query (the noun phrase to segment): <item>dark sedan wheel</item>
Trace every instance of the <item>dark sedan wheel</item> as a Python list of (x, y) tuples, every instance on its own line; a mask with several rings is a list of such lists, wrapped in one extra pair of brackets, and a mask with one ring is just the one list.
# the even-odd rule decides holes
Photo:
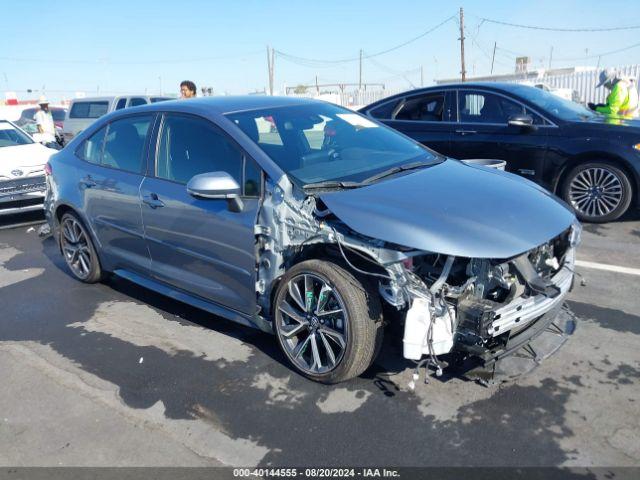
[(71, 271), (76, 278), (87, 283), (94, 283), (100, 280), (102, 276), (102, 272), (95, 249), (90, 236), (79, 218), (74, 213), (65, 213), (62, 218), (60, 224), (59, 240), (61, 249), (66, 262)]
[(566, 178), (563, 188), (562, 196), (574, 209), (579, 219), (588, 222), (601, 223), (615, 220), (625, 213), (631, 203), (632, 195), (632, 186), (625, 172), (614, 165), (607, 162), (590, 162), (576, 166), (570, 171)]
[(294, 266), (284, 277), (276, 294), (274, 315), (275, 329), (279, 344), (291, 364), (306, 377), (325, 383), (336, 383), (360, 375), (372, 364), (382, 338), (382, 318), (379, 298), (369, 288), (338, 265), (327, 261), (309, 260)]

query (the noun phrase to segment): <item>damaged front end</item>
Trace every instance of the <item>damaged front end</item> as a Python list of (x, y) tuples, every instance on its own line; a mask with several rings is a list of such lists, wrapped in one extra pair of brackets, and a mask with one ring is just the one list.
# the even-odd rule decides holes
[(418, 361), (426, 356), (440, 368), (437, 356), (451, 353), (479, 358), (486, 364), (500, 359), (534, 338), (552, 323), (572, 286), (574, 273), (575, 249), (579, 242), (581, 228), (577, 221), (553, 238), (523, 253), (507, 258), (471, 258), (464, 256), (436, 253), (404, 246), (365, 235), (353, 229), (333, 212), (321, 196), (307, 195), (286, 182), (282, 185), (267, 182), (265, 197), (256, 228), (257, 295), (261, 318), (268, 319), (272, 316), (272, 295), (279, 279), (289, 267), (310, 255), (316, 257), (334, 257), (358, 274), (367, 277), (377, 285), (380, 296), (404, 321), (403, 354), (405, 358)]
[(471, 354), (487, 362), (499, 359), (530, 341), (550, 325), (572, 286), (574, 273), (575, 249), (579, 241), (580, 227), (577, 223), (551, 240), (520, 255), (507, 259), (473, 259), (433, 254), (416, 255), (405, 267), (412, 299), (406, 315), (403, 348), (405, 358), (418, 360), (424, 355), (436, 356), (453, 352)]

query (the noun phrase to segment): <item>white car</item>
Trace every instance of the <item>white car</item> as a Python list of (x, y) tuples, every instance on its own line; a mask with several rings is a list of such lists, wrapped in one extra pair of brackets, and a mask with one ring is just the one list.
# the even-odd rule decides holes
[(581, 100), (579, 92), (570, 88), (555, 87), (543, 82), (533, 83), (535, 82), (522, 82), (522, 84), (529, 85), (542, 90), (546, 91), (566, 100), (573, 101), (579, 103), (581, 102)]
[(92, 97), (80, 98), (72, 100), (63, 123), (62, 134), (66, 143), (91, 124), (98, 118), (113, 111), (162, 101), (171, 100), (171, 98), (163, 96), (132, 95), (126, 96), (114, 96)]
[(42, 209), (46, 189), (45, 174), (45, 166), (50, 157), (57, 151), (34, 141), (28, 134), (11, 122), (4, 120), (0, 120), (0, 216)]

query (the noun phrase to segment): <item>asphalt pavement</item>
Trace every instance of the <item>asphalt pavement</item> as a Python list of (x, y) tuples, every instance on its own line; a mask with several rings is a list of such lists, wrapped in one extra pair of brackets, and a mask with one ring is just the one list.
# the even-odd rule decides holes
[(272, 337), (165, 298), (116, 277), (98, 285), (84, 285), (71, 277), (52, 238), (40, 239), (37, 234), (38, 215), (2, 220), (0, 227), (0, 441), (0, 466), (207, 466), (212, 465), (315, 466), (636, 466), (640, 464), (640, 275), (616, 272), (610, 265), (640, 270), (640, 213), (634, 212), (623, 220), (607, 225), (585, 225), (579, 260), (604, 265), (603, 269), (576, 267), (587, 285), (576, 284), (568, 303), (577, 316), (577, 329), (565, 345), (533, 371), (515, 380), (487, 388), (460, 377), (436, 379), (408, 390), (413, 364), (402, 359), (399, 333), (389, 332), (378, 362), (360, 378), (336, 386), (317, 385), (290, 371)]

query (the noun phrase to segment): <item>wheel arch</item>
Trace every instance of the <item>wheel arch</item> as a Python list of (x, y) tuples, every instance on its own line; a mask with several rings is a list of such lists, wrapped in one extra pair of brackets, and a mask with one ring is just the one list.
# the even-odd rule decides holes
[[(97, 257), (101, 266), (104, 266), (104, 260), (100, 250), (100, 243), (89, 223), (81, 213), (77, 209), (70, 205), (65, 203), (61, 203), (54, 209), (54, 216), (59, 227), (63, 215), (69, 212), (75, 214), (83, 224), (88, 232), (95, 247)], [(58, 240), (58, 246), (61, 252), (61, 246)]]
[[(275, 297), (285, 273), (295, 265), (308, 260), (318, 260), (331, 262), (336, 264), (352, 274), (355, 278), (364, 283), (368, 283), (372, 286), (372, 277), (363, 274), (353, 269), (345, 260), (341, 253), (337, 244), (322, 242), (303, 246), (290, 256), (283, 274), (273, 280), (271, 284), (269, 303), (271, 312), (273, 312)], [(363, 251), (358, 252), (369, 259), (367, 260), (354, 254), (348, 255), (349, 251), (344, 251), (350, 263), (359, 269), (375, 273), (388, 275), (384, 268), (373, 256), (368, 253)]]

